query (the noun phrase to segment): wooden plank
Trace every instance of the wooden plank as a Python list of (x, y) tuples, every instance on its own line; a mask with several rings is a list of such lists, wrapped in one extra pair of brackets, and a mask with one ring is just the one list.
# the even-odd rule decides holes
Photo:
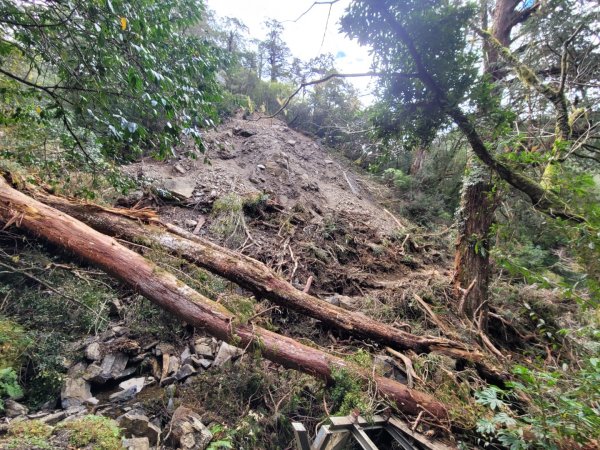
[(403, 432), (404, 434), (409, 436), (425, 447), (432, 450), (457, 450), (457, 446), (450, 446), (440, 442), (431, 440), (422, 434), (415, 432), (409, 428), (409, 426), (396, 416), (392, 416), (389, 420), (389, 424), (392, 425)]
[(371, 420), (367, 420), (361, 416), (356, 417), (352, 416), (330, 417), (332, 423), (329, 429), (333, 431), (343, 429), (350, 429), (355, 423), (363, 427), (369, 427), (374, 425), (378, 425), (383, 426), (387, 421), (386, 417), (381, 416), (377, 415), (373, 416)]
[(311, 450), (338, 450), (343, 448), (350, 436), (349, 431), (331, 431), (329, 425), (322, 425), (311, 447)]
[(302, 424), (297, 422), (293, 422), (292, 425), (295, 437), (297, 449), (300, 450), (311, 450), (311, 448), (307, 430), (305, 428)]
[(355, 424), (352, 428), (352, 434), (363, 450), (378, 450), (378, 448), (375, 444), (369, 437), (366, 433), (360, 426)]

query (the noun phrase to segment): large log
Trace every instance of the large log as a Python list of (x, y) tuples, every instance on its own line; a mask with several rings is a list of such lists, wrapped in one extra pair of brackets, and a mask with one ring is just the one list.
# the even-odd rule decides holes
[(244, 349), (251, 348), (261, 352), (263, 356), (285, 367), (302, 371), (326, 380), (331, 380), (333, 368), (345, 369), (365, 380), (371, 381), (379, 393), (395, 403), (400, 410), (411, 415), (423, 413), (443, 422), (448, 420), (447, 408), (430, 395), (413, 389), (387, 378), (371, 374), (344, 360), (317, 349), (302, 344), (290, 338), (250, 324), (237, 323), (235, 316), (221, 305), (203, 296), (142, 256), (120, 244), (116, 240), (93, 229), (76, 219), (36, 200), (10, 187), (4, 179), (0, 176), (0, 221), (6, 225), (16, 225), (73, 254), (135, 288), (138, 292), (153, 302), (191, 325), (205, 330), (212, 335)]
[(227, 279), (252, 292), (259, 298), (265, 298), (275, 303), (319, 320), (328, 325), (399, 349), (409, 349), (419, 353), (437, 352), (451, 357), (473, 362), (479, 365), (483, 364), (483, 353), (462, 343), (432, 336), (418, 336), (377, 321), (364, 315), (351, 312), (321, 300), (297, 289), (262, 263), (250, 257), (217, 245), (171, 224), (166, 224), (153, 217), (146, 217), (149, 223), (145, 224), (140, 220), (132, 220), (129, 216), (132, 211), (100, 208), (94, 205), (77, 203), (39, 191), (35, 191), (31, 194), (52, 206), (75, 217), (99, 231), (136, 243), (144, 243), (152, 247), (158, 247)]

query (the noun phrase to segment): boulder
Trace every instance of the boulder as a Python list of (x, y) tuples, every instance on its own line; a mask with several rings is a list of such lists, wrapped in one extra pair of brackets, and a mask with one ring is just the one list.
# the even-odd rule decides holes
[(61, 404), (64, 409), (74, 406), (78, 406), (82, 405), (84, 401), (92, 397), (91, 389), (91, 385), (82, 377), (85, 372), (87, 367), (84, 363), (78, 363), (69, 370), (64, 384), (61, 391)]
[(205, 450), (208, 446), (213, 436), (206, 426), (202, 422), (200, 416), (188, 408), (181, 406), (174, 411), (170, 426), (171, 433), (169, 437), (169, 442), (173, 448), (179, 448), (183, 450)]
[(112, 379), (116, 379), (124, 376), (124, 372), (126, 368), (129, 358), (126, 354), (119, 352), (106, 355), (102, 361), (101, 368), (101, 372), (100, 379), (105, 382)]
[(93, 342), (86, 347), (85, 352), (85, 356), (88, 360), (95, 361), (100, 361), (102, 358), (100, 346), (101, 345), (97, 342)]
[(132, 438), (126, 439), (125, 437), (122, 441), (122, 447), (127, 450), (150, 450), (150, 443), (147, 437), (142, 438)]
[(196, 369), (190, 364), (186, 364), (181, 367), (181, 368), (174, 377), (179, 381), (182, 381), (189, 377), (189, 376), (193, 375), (197, 373)]
[(185, 178), (179, 178), (177, 179), (166, 179), (164, 182), (164, 188), (171, 192), (173, 194), (184, 199), (188, 199), (192, 197), (195, 189), (194, 183), (189, 180)]
[(135, 411), (130, 411), (122, 415), (117, 418), (117, 422), (127, 436), (133, 435), (138, 436), (143, 436), (146, 431), (148, 427), (149, 422), (149, 418), (143, 414)]
[(4, 411), (7, 417), (12, 418), (23, 416), (28, 414), (28, 408), (25, 406), (11, 399), (6, 399), (4, 403), (5, 410)]
[(213, 364), (218, 367), (230, 362), (242, 355), (243, 351), (238, 348), (223, 342), (220, 347), (216, 356)]
[(135, 437), (148, 439), (150, 445), (156, 445), (159, 440), (161, 431), (159, 427), (149, 421), (148, 417), (145, 415), (135, 411), (130, 411), (117, 418), (117, 422), (120, 428), (122, 428), (126, 437)]

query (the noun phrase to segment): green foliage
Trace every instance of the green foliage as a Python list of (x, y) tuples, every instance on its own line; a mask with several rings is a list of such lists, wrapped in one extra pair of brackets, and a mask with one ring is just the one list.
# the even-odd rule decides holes
[[(364, 389), (363, 382), (355, 375), (351, 373), (348, 369), (337, 367), (333, 367), (331, 371), (334, 385), (330, 390), (330, 394), (334, 404), (333, 410), (339, 415), (348, 415), (357, 411), (361, 414), (367, 416), (372, 413), (372, 406), (367, 394)], [(362, 359), (361, 354), (358, 358)]]
[(89, 415), (79, 419), (71, 421), (59, 426), (61, 428), (68, 431), (69, 435), (69, 442), (78, 448), (89, 446), (95, 450), (118, 450), (122, 449), (120, 436), (121, 432), (115, 421), (106, 417), (94, 415)]
[(105, 157), (121, 159), (133, 157), (144, 148), (152, 148), (158, 155), (165, 156), (188, 135), (202, 149), (199, 126), (211, 126), (216, 116), (214, 105), (219, 90), (215, 78), (215, 71), (220, 63), (218, 51), (204, 40), (187, 31), (203, 18), (203, 4), (196, 0), (171, 0), (158, 3), (150, 0), (81, 2), (68, 1), (48, 4), (2, 0), (0, 4), (0, 18), (6, 37), (0, 45), (0, 80), (5, 101), (12, 97), (21, 97), (20, 105), (3, 104), (0, 121), (15, 124), (37, 124), (40, 130), (50, 127), (62, 129), (56, 134), (66, 153), (59, 157), (94, 166)]
[[(476, 401), (492, 410), (493, 416), (478, 421), (477, 431), (482, 435), (484, 446), (496, 440), (506, 447), (515, 450), (531, 448), (556, 449), (567, 446), (591, 444), (600, 437), (600, 412), (595, 401), (600, 395), (600, 358), (589, 358), (580, 370), (570, 370), (565, 366), (562, 370), (553, 372), (532, 370), (523, 366), (516, 366), (513, 371), (519, 381), (509, 383), (513, 391), (504, 391), (492, 386), (476, 393)], [(520, 415), (514, 411), (512, 399), (527, 398), (532, 400), (526, 413)]]
[(383, 173), (383, 177), (386, 181), (390, 182), (393, 186), (401, 192), (406, 190), (410, 188), (411, 184), (411, 179), (410, 175), (407, 175), (404, 171), (392, 168), (387, 168)]
[[(207, 450), (214, 450), (233, 449), (233, 443), (232, 439), (231, 434), (235, 434), (231, 430), (227, 430), (220, 424), (216, 424), (209, 428), (213, 435), (213, 439), (210, 444), (207, 448)], [(214, 437), (216, 437), (217, 441)]]
[(0, 369), (11, 368), (20, 368), (23, 358), (24, 353), (31, 343), (24, 329), (17, 323), (4, 317), (0, 316)]
[(16, 372), (12, 367), (0, 369), (0, 411), (4, 410), (4, 404), (3, 399), (7, 398), (17, 398), (22, 396), (23, 392), (21, 387), (18, 382), (18, 378)]
[(441, 90), (447, 94), (451, 106), (460, 103), (475, 80), (474, 56), (467, 51), (465, 27), (474, 13), (473, 5), (439, 0), (413, 0), (391, 1), (362, 0), (352, 2), (342, 20), (342, 29), (351, 37), (358, 39), (359, 43), (370, 47), (374, 50), (376, 70), (389, 74), (379, 78), (378, 96), (381, 100), (372, 110), (372, 120), (378, 128), (378, 134), (386, 138), (399, 137), (410, 147), (420, 144), (428, 145), (433, 139), (437, 131), (446, 121), (446, 106), (439, 101), (437, 94), (426, 88), (420, 78), (415, 75), (419, 70), (414, 59), (413, 50), (418, 53), (426, 70), (433, 75)]

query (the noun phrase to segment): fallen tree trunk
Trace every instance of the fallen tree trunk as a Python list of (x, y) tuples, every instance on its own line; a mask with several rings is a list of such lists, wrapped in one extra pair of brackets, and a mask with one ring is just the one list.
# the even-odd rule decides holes
[(419, 353), (437, 352), (457, 359), (472, 362), (482, 377), (488, 381), (502, 386), (508, 376), (485, 361), (482, 352), (459, 342), (431, 336), (418, 336), (330, 304), (297, 289), (260, 262), (247, 256), (217, 245), (173, 225), (163, 223), (154, 215), (135, 210), (103, 208), (96, 205), (78, 203), (37, 190), (31, 190), (32, 195), (82, 221), (98, 231), (136, 243), (144, 243), (152, 247), (158, 247), (227, 279), (254, 293), (255, 295), (319, 320), (333, 327), (380, 342), (398, 349), (409, 349)]
[(120, 244), (114, 239), (94, 230), (78, 220), (38, 201), (10, 187), (4, 179), (0, 176), (0, 219), (6, 226), (15, 225), (28, 231), (96, 266), (131, 286), (148, 299), (195, 327), (205, 329), (208, 333), (243, 349), (252, 348), (260, 352), (265, 357), (285, 367), (302, 371), (326, 380), (332, 380), (332, 369), (345, 369), (366, 381), (372, 381), (378, 392), (396, 404), (401, 411), (413, 415), (424, 413), (441, 422), (448, 422), (447, 408), (428, 394), (413, 389), (387, 378), (371, 374), (344, 360), (314, 348), (302, 344), (290, 338), (250, 324), (237, 323), (234, 315), (221, 305), (203, 296), (142, 256)]
[(400, 349), (409, 349), (419, 353), (437, 352), (455, 358), (463, 359), (474, 362), (479, 362), (484, 358), (482, 353), (459, 342), (431, 336), (418, 336), (328, 303), (297, 289), (259, 261), (215, 244), (173, 225), (160, 222), (157, 218), (151, 216), (147, 217), (148, 225), (127, 216), (132, 210), (121, 211), (101, 208), (94, 205), (77, 203), (41, 192), (32, 193), (45, 203), (73, 216), (99, 231), (135, 243), (161, 248), (200, 267), (225, 278), (252, 292), (258, 297), (267, 299), (275, 303), (319, 320), (324, 323), (355, 335), (360, 335)]

